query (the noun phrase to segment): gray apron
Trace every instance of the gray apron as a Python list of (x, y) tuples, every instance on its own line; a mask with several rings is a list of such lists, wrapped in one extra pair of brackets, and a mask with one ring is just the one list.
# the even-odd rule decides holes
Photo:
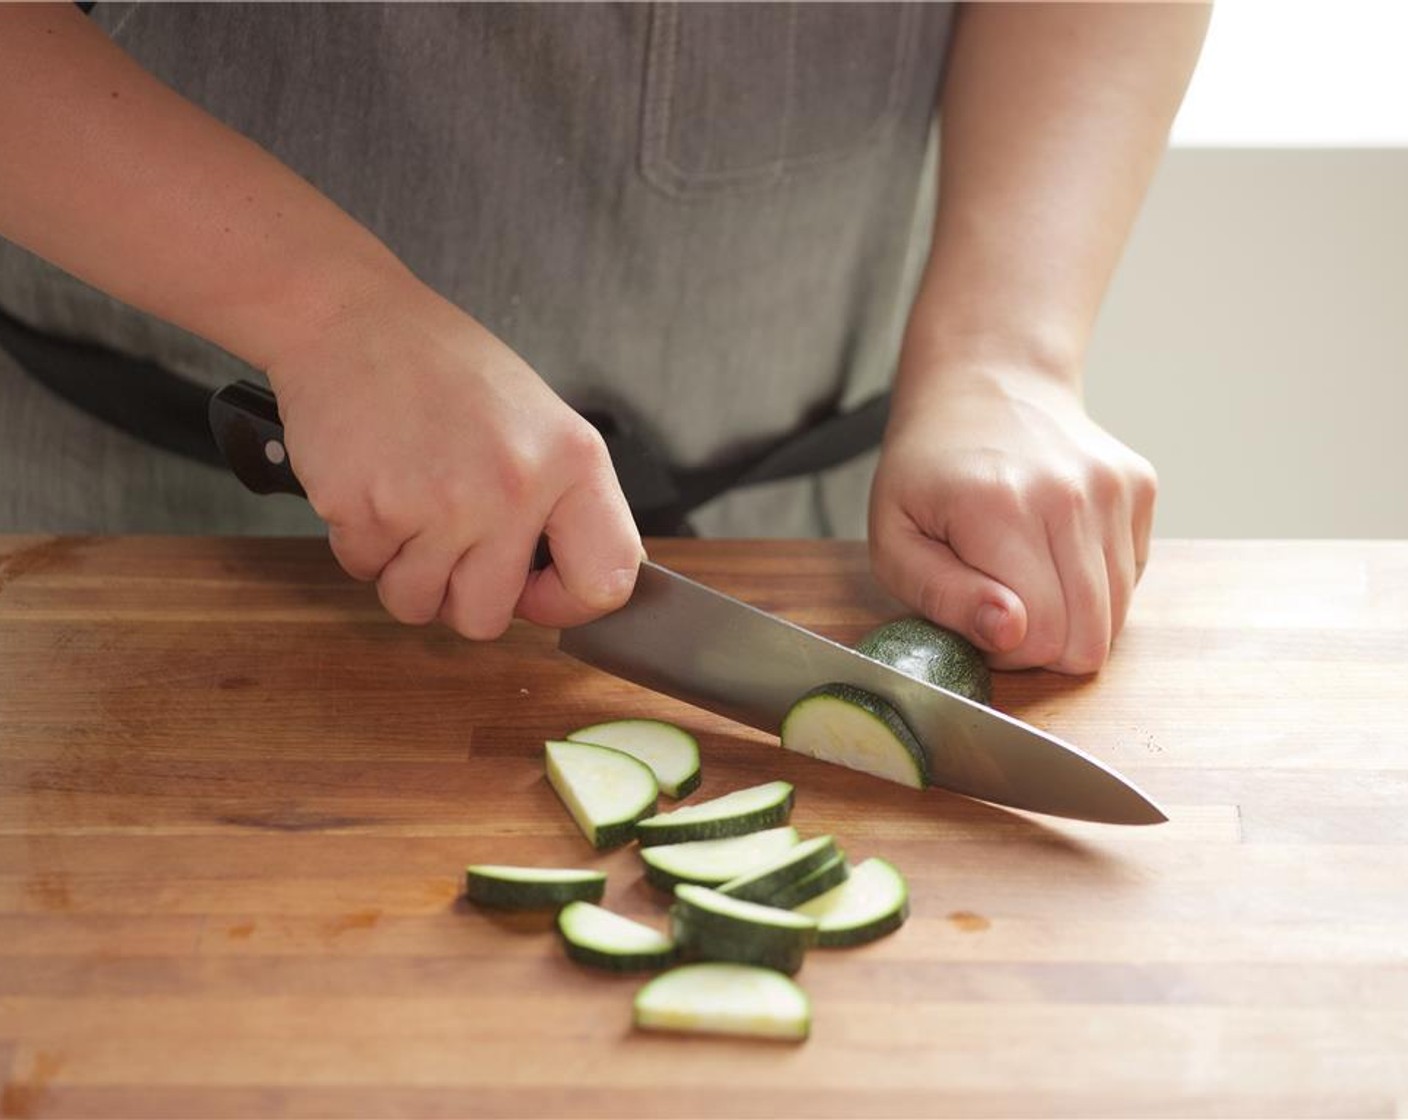
[[(816, 414), (862, 401), (890, 381), (930, 214), (933, 113), (951, 15), (950, 4), (349, 5), (101, 4), (92, 16), (150, 72), (277, 155), (385, 241), (423, 280), (485, 323), (575, 407), (624, 413), (679, 468), (694, 468), (748, 455), (797, 430)], [(320, 533), (318, 520), (295, 499), (249, 497), (232, 478), (108, 428), (36, 384), (0, 353), (0, 531)], [(150, 359), (212, 388), (250, 372), (217, 348), (115, 301), (0, 240), (0, 309), (37, 328)], [(821, 475), (731, 492), (693, 515), (704, 535), (862, 536), (872, 455)]]

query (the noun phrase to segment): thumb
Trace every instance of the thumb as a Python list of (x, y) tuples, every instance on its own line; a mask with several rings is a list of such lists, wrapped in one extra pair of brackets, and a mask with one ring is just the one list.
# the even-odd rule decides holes
[(544, 529), (552, 545), (553, 563), (530, 575), (515, 610), (516, 615), (541, 626), (564, 628), (584, 623), (624, 604), (632, 591), (643, 550), (630, 512), (612, 474), (596, 485), (580, 485), (566, 492), (550, 516)]
[(878, 550), (875, 573), (891, 592), (935, 623), (965, 636), (981, 649), (991, 653), (1002, 653), (1017, 648), (1025, 638), (1028, 622), (1025, 605), (1016, 593), (987, 574), (966, 564), (946, 543), (910, 531), (897, 533)]

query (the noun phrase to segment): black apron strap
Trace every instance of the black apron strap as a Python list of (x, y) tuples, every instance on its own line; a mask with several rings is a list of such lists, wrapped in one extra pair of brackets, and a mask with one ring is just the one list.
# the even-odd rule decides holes
[[(764, 451), (741, 462), (691, 470), (673, 470), (627, 420), (613, 413), (588, 411), (582, 415), (602, 433), (624, 493), (644, 536), (692, 536), (687, 517), (697, 508), (733, 489), (812, 474), (841, 464), (880, 444), (889, 410), (890, 395), (882, 392), (851, 411), (838, 413), (783, 439)], [(71, 404), (145, 443), (207, 465), (224, 468), (224, 462), (210, 435), (207, 420), (208, 390), (158, 364), (97, 345), (48, 335), (0, 311), (0, 346), (34, 379)]]
[(211, 466), (225, 466), (208, 430), (206, 415), (209, 393), (197, 384), (154, 363), (96, 345), (50, 336), (0, 311), (0, 346), (34, 379), (74, 406), (149, 444)]

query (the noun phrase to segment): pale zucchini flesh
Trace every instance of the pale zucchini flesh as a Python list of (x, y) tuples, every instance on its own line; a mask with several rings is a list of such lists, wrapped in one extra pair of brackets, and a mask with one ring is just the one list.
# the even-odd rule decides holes
[(897, 869), (885, 859), (872, 857), (853, 868), (848, 878), (838, 886), (796, 907), (794, 912), (817, 920), (816, 945), (823, 947), (846, 947), (862, 944), (893, 932), (903, 924), (909, 913), (907, 885)]
[(658, 784), (653, 773), (646, 764), (626, 753), (602, 746), (566, 741), (547, 741), (546, 746), (546, 767), (549, 780), (585, 836), (599, 850), (619, 846), (631, 839), (637, 822), (653, 814), (657, 804)]
[(604, 872), (581, 869), (567, 869), (478, 864), (466, 868), (466, 897), (477, 904), (503, 909), (552, 909), (578, 900), (597, 901), (603, 896), (606, 879)]
[(794, 982), (777, 972), (747, 965), (705, 962), (674, 969), (648, 982), (635, 997), (634, 1022), (639, 1029), (732, 1035), (798, 1041), (805, 1039), (809, 1033), (811, 1016), (808, 997)]
[(798, 844), (800, 838), (796, 829), (790, 825), (716, 840), (690, 841), (646, 847), (640, 850), (648, 881), (663, 890), (672, 891), (680, 883), (716, 886), (738, 877), (753, 868), (773, 860)]
[(675, 961), (676, 949), (671, 938), (651, 927), (619, 915), (589, 902), (572, 902), (558, 914), (558, 926), (568, 957), (581, 963), (614, 972), (650, 970), (667, 967)]
[(624, 719), (591, 725), (572, 732), (567, 736), (567, 740), (609, 747), (626, 753), (646, 764), (654, 772), (661, 791), (672, 798), (678, 799), (686, 796), (697, 788), (701, 779), (700, 753), (698, 743), (694, 736), (672, 724), (652, 719)]
[(694, 840), (717, 839), (745, 834), (786, 824), (791, 812), (794, 792), (791, 783), (775, 781), (730, 793), (710, 800), (679, 808), (641, 820), (636, 826), (636, 835), (642, 846), (677, 843)]
[(914, 788), (923, 788), (929, 784), (927, 757), (923, 748), (893, 706), (876, 695), (847, 684), (827, 684), (807, 692), (788, 712), (781, 727), (781, 745), (793, 751)]

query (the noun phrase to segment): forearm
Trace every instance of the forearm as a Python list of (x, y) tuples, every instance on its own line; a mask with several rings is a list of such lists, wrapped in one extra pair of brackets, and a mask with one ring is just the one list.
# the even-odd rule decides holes
[(274, 157), (192, 105), (142, 69), (71, 5), (0, 4), (0, 150), (7, 154), (0, 175), (0, 234), (115, 296), (205, 337), (261, 368), (304, 334), (404, 270), (377, 239)]
[(992, 365), (1022, 367), (1076, 384), (1088, 336), (1196, 60), (1210, 9), (1202, 4), (1090, 3), (965, 3), (957, 20), (942, 100), (940, 195), (930, 258), (910, 325), (900, 387), (902, 396), (918, 395), (948, 367)]

